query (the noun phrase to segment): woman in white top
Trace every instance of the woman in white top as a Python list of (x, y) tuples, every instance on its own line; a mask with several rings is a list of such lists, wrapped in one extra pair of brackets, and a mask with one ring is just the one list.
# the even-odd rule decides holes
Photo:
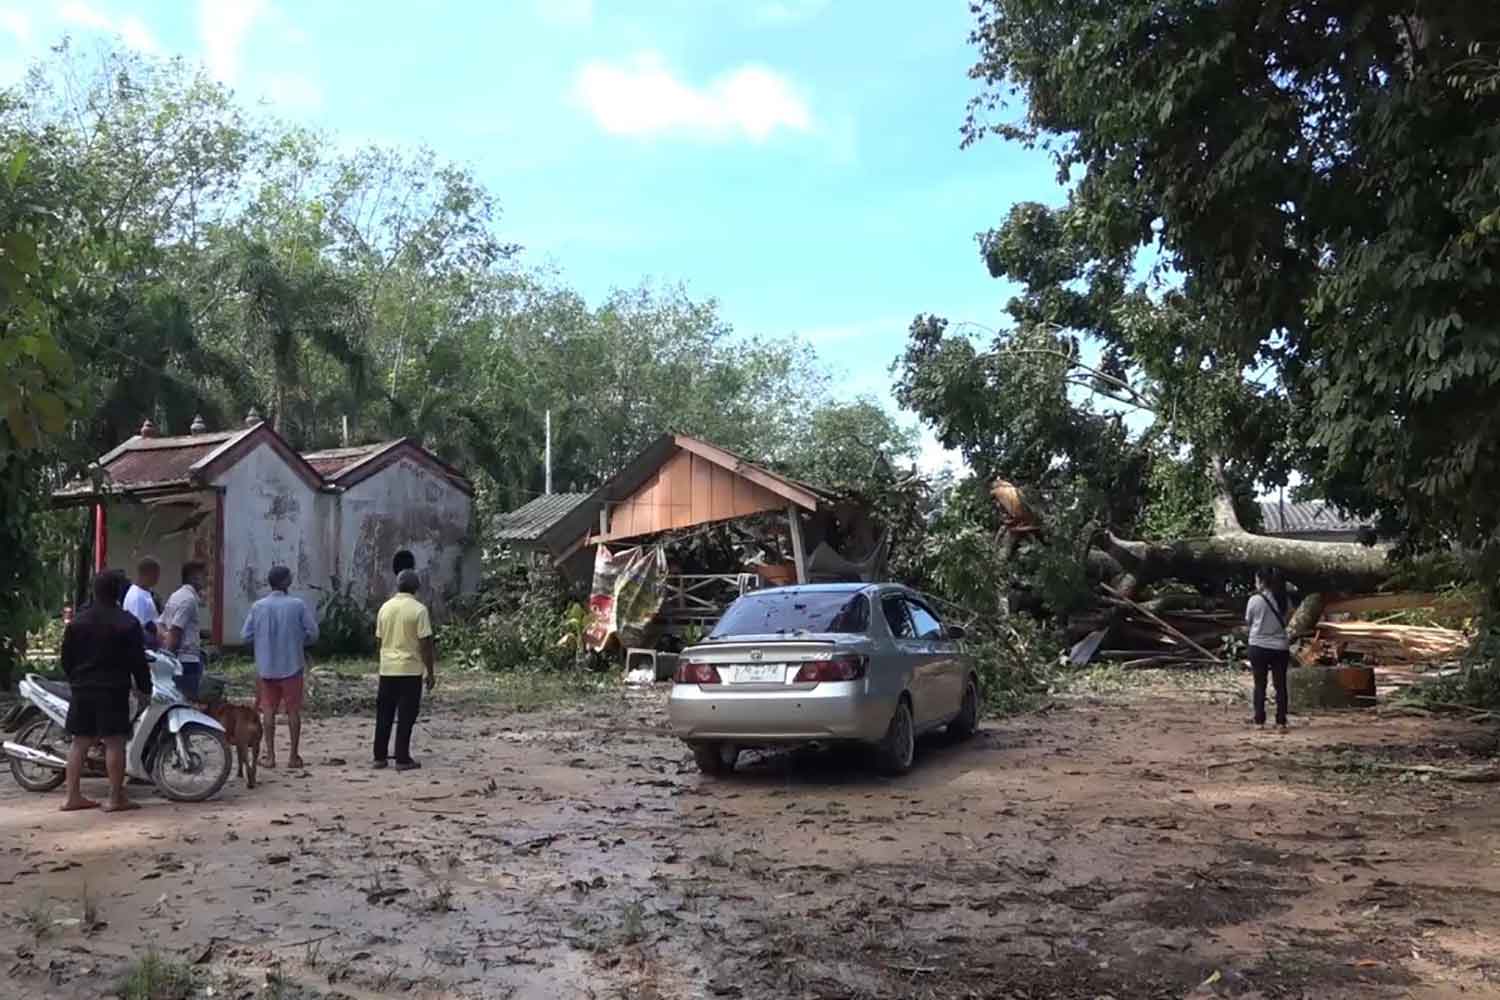
[(1256, 573), (1256, 593), (1248, 600), (1245, 614), (1249, 630), (1249, 650), (1254, 679), (1254, 725), (1264, 726), (1266, 719), (1267, 675), (1274, 681), (1276, 697), (1276, 725), (1280, 731), (1286, 731), (1288, 700), (1287, 677), (1290, 655), (1290, 645), (1287, 626), (1290, 610), (1285, 581), (1278, 569), (1267, 566)]

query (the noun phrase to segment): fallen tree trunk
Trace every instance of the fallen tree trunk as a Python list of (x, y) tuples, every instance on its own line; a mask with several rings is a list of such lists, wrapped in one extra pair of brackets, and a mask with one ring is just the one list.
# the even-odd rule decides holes
[(1234, 510), (1233, 494), (1221, 461), (1215, 457), (1211, 464), (1215, 484), (1213, 533), (1210, 537), (1159, 542), (1122, 539), (1107, 531), (1096, 542), (1097, 547), (1121, 566), (1124, 574), (1135, 586), (1168, 577), (1213, 584), (1228, 576), (1242, 576), (1248, 570), (1264, 566), (1279, 569), (1289, 581), (1310, 592), (1342, 589), (1373, 590), (1392, 575), (1387, 548), (1352, 542), (1325, 542), (1256, 535), (1244, 530)]
[(1305, 590), (1373, 589), (1390, 577), (1391, 572), (1386, 549), (1358, 544), (1284, 539), (1236, 531), (1203, 538), (1162, 542), (1125, 540), (1106, 532), (1099, 546), (1141, 584), (1169, 577), (1198, 582), (1211, 582), (1263, 566), (1274, 567)]

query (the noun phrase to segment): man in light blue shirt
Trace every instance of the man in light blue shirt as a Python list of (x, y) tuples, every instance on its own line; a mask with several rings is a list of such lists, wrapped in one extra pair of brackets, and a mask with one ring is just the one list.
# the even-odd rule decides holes
[(295, 769), (304, 767), (300, 752), (301, 718), (304, 691), (305, 647), (316, 641), (320, 630), (315, 616), (304, 600), (287, 593), (293, 576), (288, 568), (275, 565), (267, 575), (271, 593), (257, 601), (251, 608), (242, 629), (242, 640), (253, 645), (257, 671), (257, 699), (262, 718), (265, 751), (260, 763), (269, 768), (276, 768), (275, 739), (275, 719), (278, 707), (284, 706), (290, 735), (289, 767)]

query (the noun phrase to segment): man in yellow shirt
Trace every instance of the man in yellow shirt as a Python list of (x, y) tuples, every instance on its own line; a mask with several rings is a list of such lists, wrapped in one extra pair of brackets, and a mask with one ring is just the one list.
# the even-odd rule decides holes
[(424, 668), (427, 691), (435, 686), (435, 647), (428, 608), (414, 597), (420, 587), (420, 578), (414, 570), (406, 569), (397, 576), (398, 592), (381, 607), (377, 618), (376, 633), (380, 649), (380, 659), (374, 751), (374, 768), (386, 768), (392, 722), (396, 722), (395, 766), (398, 771), (411, 770), (421, 766), (410, 756), (410, 738), (422, 698)]

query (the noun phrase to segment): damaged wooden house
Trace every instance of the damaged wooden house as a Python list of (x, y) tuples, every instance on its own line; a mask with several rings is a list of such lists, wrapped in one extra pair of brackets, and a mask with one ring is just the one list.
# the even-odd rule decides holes
[(794, 479), (692, 436), (667, 434), (654, 441), (593, 493), (545, 495), (498, 519), (495, 533), (501, 544), (551, 560), (577, 581), (592, 581), (590, 649), (601, 650), (618, 643), (679, 643), (711, 629), (731, 601), (751, 589), (793, 583), (876, 580), (883, 571), (889, 543), (862, 502)]
[(473, 489), (466, 477), (410, 439), (300, 454), (253, 412), (240, 430), (212, 432), (196, 419), (190, 435), (162, 437), (148, 420), (138, 434), (97, 459), (90, 480), (76, 482), (52, 495), (55, 506), (91, 509), (93, 567), (132, 570), (141, 556), (152, 555), (163, 568), (158, 598), (176, 588), (184, 562), (199, 561), (209, 568), (203, 618), (216, 644), (238, 644), (239, 628), (251, 604), (266, 592), (268, 570), (282, 564), (293, 570), (293, 591), (316, 607), (336, 583), (367, 608), (374, 609), (393, 591), (392, 559), (398, 550), (412, 551), (423, 582), (423, 598), (440, 618), (453, 597), (475, 590), (479, 576), (478, 549), (472, 542)]

